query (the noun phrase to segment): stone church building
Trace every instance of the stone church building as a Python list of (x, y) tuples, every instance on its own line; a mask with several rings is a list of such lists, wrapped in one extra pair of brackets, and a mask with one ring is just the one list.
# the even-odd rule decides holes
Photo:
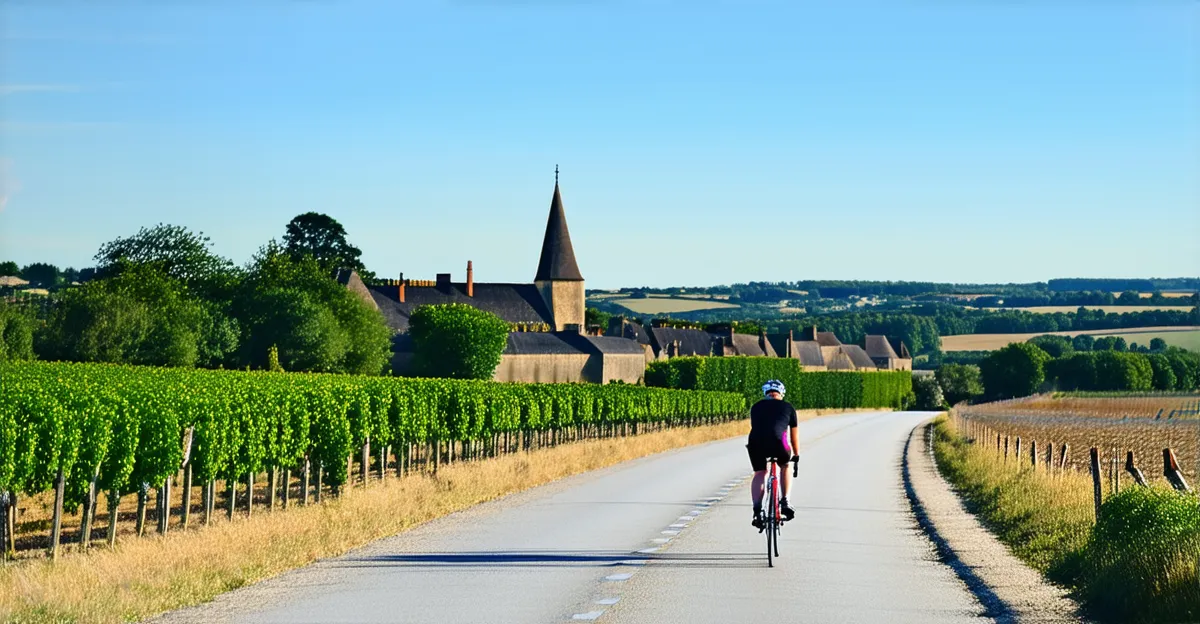
[(553, 383), (572, 382), (605, 383), (614, 380), (637, 384), (643, 378), (648, 349), (637, 341), (619, 337), (587, 335), (585, 321), (585, 285), (572, 246), (557, 176), (538, 265), (532, 284), (474, 282), (473, 264), (468, 260), (465, 281), (455, 282), (450, 274), (438, 274), (435, 280), (394, 279), (367, 286), (354, 271), (340, 271), (336, 279), (381, 312), (393, 331), (393, 370), (402, 375), (412, 370), (412, 338), (408, 335), (409, 319), (416, 308), (423, 305), (463, 303), (497, 315), (514, 326), (494, 377), (498, 381)]

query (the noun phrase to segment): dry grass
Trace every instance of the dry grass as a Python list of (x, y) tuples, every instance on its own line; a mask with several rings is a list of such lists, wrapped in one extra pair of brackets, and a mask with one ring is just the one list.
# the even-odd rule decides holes
[[(1121, 336), (1128, 342), (1136, 342), (1147, 346), (1152, 338), (1161, 337), (1168, 343), (1186, 348), (1198, 348), (1194, 345), (1200, 344), (1200, 326), (1181, 326), (1179, 327), (1153, 327), (1099, 330), (1055, 332), (1047, 332), (1054, 335), (1071, 336), (1086, 334), (1097, 336)], [(967, 351), (1000, 349), (1011, 343), (1023, 342), (1045, 333), (1021, 333), (1019, 334), (971, 334), (941, 337), (942, 351)]]
[(135, 620), (208, 600), (218, 594), (309, 563), (317, 559), (337, 555), (375, 539), (397, 533), (415, 525), (476, 504), (572, 475), (674, 448), (742, 435), (748, 427), (745, 421), (705, 427), (672, 430), (626, 438), (588, 441), (490, 460), (444, 466), (437, 476), (414, 476), (377, 482), (369, 488), (352, 489), (340, 498), (321, 505), (298, 507), (282, 512), (256, 514), (252, 520), (239, 520), (162, 536), (122, 540), (114, 551), (101, 547), (51, 563), (41, 559), (0, 567), (0, 620), (7, 622), (115, 622)]
[(644, 299), (635, 299), (629, 298), (612, 300), (612, 303), (620, 305), (638, 314), (652, 314), (679, 313), (710, 309), (727, 308), (736, 308), (740, 306), (724, 302), (708, 299), (675, 298), (662, 296), (656, 297), (652, 296)]
[(935, 430), (935, 453), (940, 470), (966, 500), (968, 507), (1018, 556), (1056, 582), (1070, 588), (1095, 620), (1109, 622), (1196, 622), (1200, 612), (1200, 503), (1194, 495), (1177, 493), (1162, 485), (1148, 487), (1132, 486), (1127, 479), (1119, 492), (1105, 491), (1101, 523), (1096, 526), (1091, 475), (1086, 471), (1034, 469), (1028, 461), (1006, 461), (993, 442), (970, 444), (954, 419), (941, 419)]

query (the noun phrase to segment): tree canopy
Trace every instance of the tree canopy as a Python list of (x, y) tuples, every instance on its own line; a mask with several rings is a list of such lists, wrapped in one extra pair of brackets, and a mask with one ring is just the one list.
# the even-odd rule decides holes
[(370, 279), (375, 276), (368, 272), (360, 259), (361, 250), (348, 242), (346, 230), (338, 221), (327, 215), (314, 212), (307, 212), (293, 218), (287, 225), (283, 239), (287, 253), (294, 259), (298, 260), (305, 256), (310, 256), (316, 260), (320, 266), (328, 270), (343, 268), (354, 269), (365, 279)]
[(362, 374), (380, 374), (389, 360), (391, 332), (381, 314), (329, 276), (328, 272), (310, 256), (293, 257), (277, 244), (272, 243), (260, 250), (250, 265), (233, 303), (234, 315), (240, 320), (242, 333), (240, 360), (256, 368), (267, 368), (272, 347), (277, 349), (278, 361), (284, 369), (291, 371), (338, 372)]
[(231, 261), (212, 252), (210, 239), (202, 233), (193, 232), (182, 226), (159, 224), (150, 228), (143, 227), (135, 234), (127, 238), (118, 238), (101, 246), (94, 258), (98, 263), (99, 277), (111, 277), (119, 271), (132, 266), (151, 265), (190, 288), (199, 288), (207, 291), (226, 288), (235, 280), (235, 268)]
[(410, 330), (414, 343), (414, 364), (419, 374), (434, 377), (445, 377), (463, 379), (492, 379), (507, 342), (509, 325), (496, 315), (464, 304), (420, 306), (410, 317)]

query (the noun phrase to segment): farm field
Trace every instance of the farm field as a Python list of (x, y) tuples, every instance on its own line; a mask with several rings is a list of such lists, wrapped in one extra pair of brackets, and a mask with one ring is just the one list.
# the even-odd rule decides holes
[[(1189, 291), (1185, 292), (1179, 291), (1174, 291), (1170, 292), (1161, 292), (1162, 296), (1168, 298), (1183, 298), (1190, 297), (1196, 293)], [(1153, 293), (1145, 292), (1138, 293), (1140, 298), (1149, 298), (1153, 296)], [(1111, 292), (1115, 296), (1119, 296), (1122, 292)]]
[[(1120, 336), (1128, 342), (1135, 342), (1146, 346), (1152, 338), (1161, 337), (1170, 345), (1196, 350), (1200, 350), (1200, 326), (1182, 326), (1180, 327), (1154, 327), (1057, 332), (1048, 332), (1054, 335), (1071, 336), (1086, 334), (1094, 336)], [(1022, 342), (1045, 333), (1025, 333), (1021, 334), (969, 334), (953, 336), (945, 336), (941, 338), (943, 351), (995, 350), (1015, 342)]]
[(1044, 464), (1049, 452), (1053, 451), (1056, 462), (1061, 461), (1062, 445), (1068, 444), (1067, 465), (1078, 471), (1088, 471), (1088, 448), (1097, 447), (1105, 463), (1117, 460), (1124, 464), (1127, 452), (1133, 451), (1138, 466), (1149, 480), (1164, 481), (1162, 451), (1171, 448), (1178, 458), (1180, 469), (1190, 481), (1194, 481), (1200, 469), (1200, 394), (1176, 395), (1160, 395), (1147, 394), (1115, 397), (1092, 397), (1039, 395), (1013, 400), (969, 406), (959, 410), (960, 418), (983, 425), (990, 430), (987, 445), (996, 449), (996, 435), (1009, 436), (1014, 456), (1017, 436), (1022, 439), (1022, 458), (1029, 463), (1031, 449), (1036, 442), (1040, 464)]
[[(1114, 313), (1119, 314), (1123, 313), (1165, 310), (1172, 311), (1188, 311), (1196, 306), (1186, 305), (1107, 305), (1095, 306), (1090, 305), (1081, 307), (1091, 310), (1101, 310), (1107, 313)], [(1042, 314), (1076, 312), (1080, 306), (1033, 306), (1031, 307), (997, 308), (984, 308), (995, 311), (1003, 311), (1016, 310)]]
[(638, 314), (656, 314), (688, 312), (711, 309), (738, 308), (739, 306), (725, 302), (708, 299), (679, 298), (669, 297), (656, 297), (652, 296), (644, 299), (635, 299), (629, 298), (612, 300), (612, 303), (622, 306)]

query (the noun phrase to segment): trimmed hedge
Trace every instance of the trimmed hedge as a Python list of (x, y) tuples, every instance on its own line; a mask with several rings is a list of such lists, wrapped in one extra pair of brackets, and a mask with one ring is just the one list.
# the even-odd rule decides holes
[(648, 386), (693, 390), (712, 390), (742, 393), (749, 405), (761, 398), (761, 386), (767, 379), (779, 379), (787, 388), (787, 399), (798, 409), (879, 407), (904, 408), (912, 401), (912, 377), (910, 371), (815, 371), (805, 372), (798, 361), (789, 358), (751, 357), (680, 357), (652, 362), (647, 369), (645, 379)]

